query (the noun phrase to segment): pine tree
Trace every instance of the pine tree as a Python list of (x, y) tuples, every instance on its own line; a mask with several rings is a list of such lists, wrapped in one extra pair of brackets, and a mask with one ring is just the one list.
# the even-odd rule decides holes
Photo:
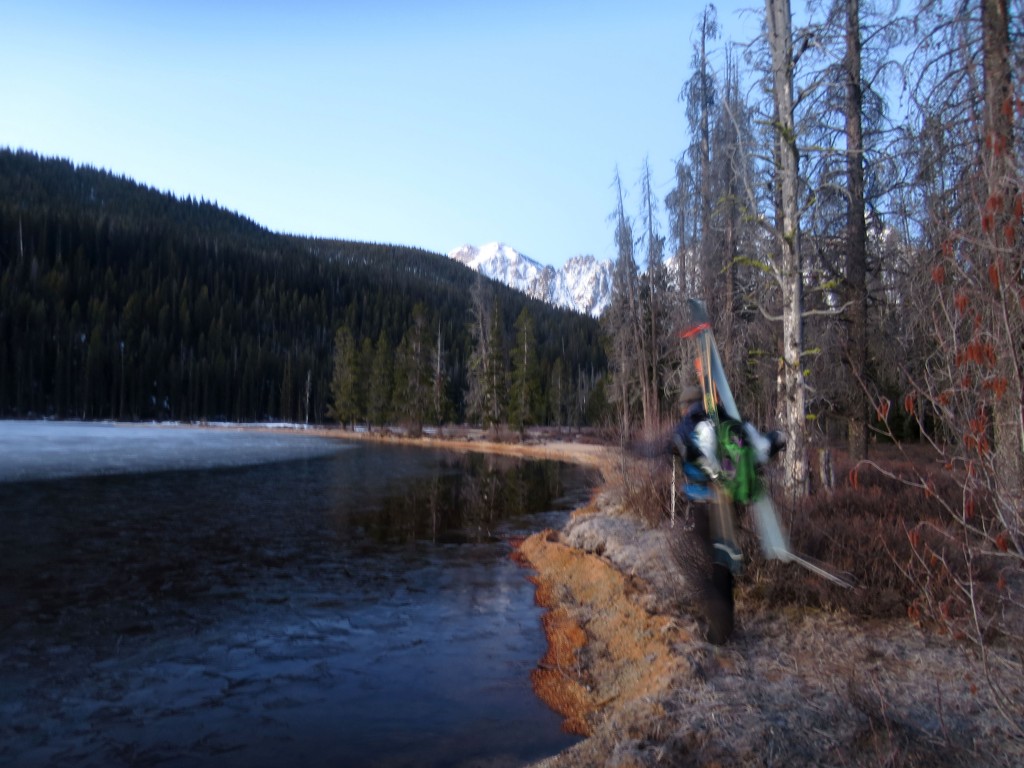
[(375, 346), (373, 359), (370, 369), (369, 383), (367, 396), (368, 418), (371, 424), (383, 426), (391, 416), (391, 405), (393, 390), (394, 370), (395, 362), (388, 339), (387, 335), (382, 329)]
[(493, 427), (504, 423), (507, 416), (507, 369), (501, 307), (496, 304), (491, 314), (491, 324), (489, 335), (491, 341), (485, 369), (485, 379), (487, 391), (486, 399), (489, 405), (488, 413), (485, 418), (485, 425)]
[(691, 62), (694, 72), (680, 96), (686, 105), (686, 114), (693, 140), (688, 152), (696, 184), (696, 210), (693, 222), (696, 231), (694, 241), (697, 260), (695, 267), (698, 284), (697, 289), (714, 318), (717, 299), (714, 290), (714, 280), (719, 268), (714, 255), (715, 240), (712, 229), (713, 208), (712, 131), (713, 114), (718, 100), (716, 76), (711, 66), (708, 46), (720, 34), (715, 6), (708, 4), (703, 10), (697, 24), (697, 38)]
[(551, 367), (547, 377), (546, 399), (547, 420), (549, 424), (562, 425), (567, 423), (567, 416), (566, 411), (568, 390), (566, 384), (566, 376), (562, 357), (557, 357)]
[(431, 389), (431, 419), (436, 425), (441, 425), (450, 419), (452, 411), (452, 405), (448, 393), (449, 378), (445, 363), (445, 355), (444, 340), (440, 323), (438, 323), (436, 343), (433, 358)]
[(394, 415), (410, 424), (414, 433), (418, 434), (431, 415), (432, 374), (433, 370), (433, 346), (431, 342), (430, 323), (424, 304), (418, 303), (413, 308), (411, 324), (404, 335), (397, 350), (393, 411)]
[(527, 426), (537, 422), (540, 400), (540, 374), (537, 355), (534, 320), (525, 306), (516, 320), (516, 340), (512, 353), (511, 374), (508, 415), (509, 425), (514, 429), (521, 431)]
[(473, 343), (469, 361), (469, 391), (467, 395), (467, 409), (471, 418), (478, 419), (483, 426), (488, 427), (501, 423), (504, 415), (504, 382), (505, 372), (501, 313), (491, 288), (479, 275), (471, 293), (472, 307), (471, 331)]
[(639, 332), (641, 323), (639, 274), (634, 255), (633, 224), (625, 212), (620, 178), (616, 175), (617, 206), (613, 216), (616, 222), (615, 239), (617, 254), (612, 276), (612, 293), (609, 307), (602, 318), (608, 340), (612, 375), (612, 391), (609, 399), (616, 404), (620, 431), (624, 438), (630, 434), (636, 401), (641, 389), (637, 381), (637, 374), (643, 358)]
[(360, 383), (362, 379), (357, 348), (349, 327), (344, 325), (339, 327), (335, 334), (334, 341), (333, 373), (331, 383), (332, 404), (329, 412), (330, 416), (343, 425), (348, 424), (352, 425), (360, 415), (358, 408)]

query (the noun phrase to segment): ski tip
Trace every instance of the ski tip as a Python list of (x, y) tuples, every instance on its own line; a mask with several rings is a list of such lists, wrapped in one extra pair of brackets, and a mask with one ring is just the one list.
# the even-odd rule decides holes
[(688, 339), (703, 331), (711, 329), (710, 323), (704, 322), (696, 325), (691, 328), (682, 330), (678, 334), (680, 338)]

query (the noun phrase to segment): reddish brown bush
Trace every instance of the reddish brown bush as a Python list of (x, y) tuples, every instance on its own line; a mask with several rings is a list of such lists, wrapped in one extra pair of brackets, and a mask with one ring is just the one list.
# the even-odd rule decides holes
[[(745, 548), (754, 556), (748, 581), (756, 582), (751, 594), (771, 606), (800, 605), (828, 609), (842, 609), (863, 617), (908, 617), (942, 626), (945, 620), (967, 610), (956, 584), (972, 574), (982, 584), (997, 585), (999, 575), (993, 563), (972, 558), (963, 545), (964, 532), (947, 510), (963, 508), (962, 484), (943, 468), (922, 458), (916, 461), (890, 459), (874, 465), (838, 466), (839, 486), (831, 494), (821, 493), (805, 500), (799, 508), (783, 516), (789, 529), (792, 548), (854, 577), (857, 587), (844, 590), (792, 564), (769, 563), (757, 557), (757, 542), (750, 541)], [(975, 503), (975, 514), (984, 514), (983, 504)], [(980, 598), (996, 599), (995, 590)]]

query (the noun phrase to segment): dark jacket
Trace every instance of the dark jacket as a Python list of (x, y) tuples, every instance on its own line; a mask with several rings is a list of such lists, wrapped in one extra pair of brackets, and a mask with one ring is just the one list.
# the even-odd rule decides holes
[(680, 456), (683, 461), (694, 463), (701, 455), (694, 441), (694, 432), (698, 423), (710, 419), (702, 403), (698, 400), (690, 404), (685, 411), (672, 436), (670, 450)]

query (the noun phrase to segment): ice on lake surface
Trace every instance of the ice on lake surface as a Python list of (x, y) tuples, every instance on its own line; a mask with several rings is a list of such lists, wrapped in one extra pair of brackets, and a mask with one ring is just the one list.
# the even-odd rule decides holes
[(0, 422), (0, 655), (0, 765), (42, 767), (177, 765), (214, 768), (377, 766), (521, 765), (554, 753), (576, 741), (530, 690), (530, 673), (544, 653), (545, 641), (529, 575), (509, 558), (510, 539), (563, 523), (570, 510), (585, 502), (592, 479), (583, 468), (547, 462), (318, 438), (289, 430), (197, 429), (72, 423)]
[(173, 426), (100, 423), (21, 421), (0, 421), (0, 482), (98, 475), (240, 466), (327, 455), (351, 447), (337, 440), (303, 435), (294, 431), (257, 431), (252, 429), (220, 427), (211, 429)]

